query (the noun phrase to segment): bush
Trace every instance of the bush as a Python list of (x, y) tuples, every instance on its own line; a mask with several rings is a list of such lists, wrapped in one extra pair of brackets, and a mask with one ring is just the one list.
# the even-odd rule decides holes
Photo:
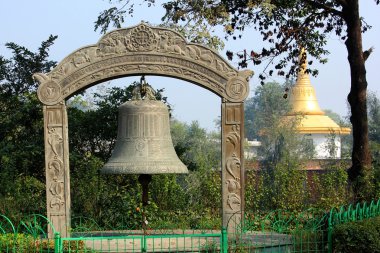
[(338, 253), (342, 252), (347, 253), (356, 253), (365, 252), (380, 253), (380, 217), (376, 217), (361, 221), (355, 222), (351, 222), (337, 225), (334, 229), (333, 234), (333, 242), (334, 252)]
[[(1, 174), (0, 177), (0, 183), (1, 187), (12, 185), (11, 189), (7, 192), (1, 192), (4, 190), (0, 188), (0, 214), (4, 215), (11, 219), (13, 222), (18, 223), (22, 218), (25, 214), (42, 213), (40, 214), (46, 213), (46, 203), (45, 199), (46, 189), (46, 185), (41, 181), (35, 177), (32, 176), (20, 175), (11, 178), (7, 178), (1, 181)], [(2, 169), (0, 164), (0, 174), (2, 173)]]
[[(55, 245), (54, 240), (48, 239), (37, 239), (33, 238), (33, 236), (25, 234), (0, 234), (0, 253), (8, 253), (12, 252), (23, 253), (49, 252), (54, 252)], [(63, 241), (62, 247), (64, 252), (96, 252), (86, 247), (84, 241), (79, 240), (77, 241)]]
[(23, 252), (27, 253), (29, 252), (33, 252), (34, 244), (34, 238), (33, 237), (29, 235), (19, 234), (0, 234), (0, 252)]

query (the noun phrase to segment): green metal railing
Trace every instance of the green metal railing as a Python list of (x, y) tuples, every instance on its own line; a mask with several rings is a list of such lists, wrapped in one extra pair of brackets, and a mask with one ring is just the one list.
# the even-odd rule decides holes
[(88, 253), (103, 252), (227, 252), (227, 235), (225, 229), (221, 233), (205, 234), (182, 234), (160, 235), (142, 235), (120, 236), (94, 237), (60, 238), (58, 232), (55, 237), (55, 241), (56, 249), (55, 253), (70, 252), (84, 252)]
[(301, 213), (294, 214), (290, 212), (282, 210), (278, 210), (262, 215), (246, 213), (242, 222), (236, 221), (232, 216), (228, 224), (237, 228), (232, 235), (229, 232), (229, 250), (233, 252), (273, 252), (277, 253), (282, 252), (325, 252), (327, 237), (327, 225), (326, 227), (327, 216), (320, 211), (312, 209), (309, 209)]
[(349, 222), (353, 222), (362, 220), (375, 217), (380, 216), (380, 199), (376, 202), (372, 200), (369, 205), (365, 202), (361, 204), (359, 203), (355, 205), (343, 206), (338, 209), (332, 208), (329, 214), (328, 223), (328, 253), (333, 253), (333, 241), (332, 234), (333, 230), (336, 225)]
[[(282, 252), (316, 252), (333, 252), (332, 232), (337, 224), (348, 222), (353, 222), (378, 216), (380, 216), (380, 199), (376, 202), (345, 206), (331, 210), (327, 213), (319, 210), (309, 209), (301, 213), (295, 213), (279, 210), (264, 214), (255, 214), (245, 213), (244, 218), (240, 220), (241, 215), (232, 216), (228, 224), (229, 231), (225, 228), (218, 230), (203, 229), (197, 230), (187, 230), (159, 228), (147, 231), (139, 230), (129, 230), (124, 226), (116, 231), (102, 229), (95, 221), (88, 219), (81, 219), (76, 221), (70, 238), (61, 238), (47, 218), (39, 214), (27, 216), (15, 225), (8, 217), (0, 214), (0, 253), (70, 253), (131, 252), (253, 252), (257, 253)], [(55, 237), (49, 239), (47, 235), (48, 224), (53, 230)]]

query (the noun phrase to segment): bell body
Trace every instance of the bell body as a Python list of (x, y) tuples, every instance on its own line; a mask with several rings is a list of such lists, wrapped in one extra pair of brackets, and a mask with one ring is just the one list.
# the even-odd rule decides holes
[(187, 167), (181, 162), (176, 153), (173, 146), (170, 132), (169, 115), (167, 107), (163, 102), (154, 100), (134, 100), (124, 103), (119, 107), (117, 140), (111, 157), (100, 172), (110, 174), (145, 174), (182, 173), (188, 173)]

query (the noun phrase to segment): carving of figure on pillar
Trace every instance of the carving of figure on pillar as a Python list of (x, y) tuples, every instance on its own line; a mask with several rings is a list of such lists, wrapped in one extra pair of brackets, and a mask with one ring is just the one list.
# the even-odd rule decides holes
[(56, 209), (56, 211), (59, 211), (64, 204), (63, 195), (63, 184), (65, 184), (61, 181), (58, 181), (56, 177), (51, 183), (49, 189), (49, 190), (52, 195), (52, 197), (50, 201), (50, 207)]
[(235, 193), (229, 193), (227, 199), (227, 203), (230, 208), (234, 211), (239, 211), (240, 209), (241, 204), (241, 200), (239, 196)]
[(232, 179), (227, 179), (225, 182), (227, 185), (228, 194), (227, 201), (228, 206), (233, 210), (237, 210), (237, 208), (240, 208), (241, 200), (238, 194), (234, 193), (241, 189), (241, 187), (239, 181), (240, 181), (240, 177), (235, 174), (240, 175), (240, 164), (241, 166), (240, 159), (235, 155), (237, 154), (233, 153), (232, 157), (229, 157), (226, 162), (226, 169), (229, 174), (229, 175), (233, 177)]
[(63, 139), (61, 135), (60, 135), (56, 132), (56, 128), (50, 128), (48, 131), (48, 136), (47, 141), (51, 148), (55, 158), (59, 158), (58, 148), (59, 146), (63, 141)]
[(49, 161), (48, 166), (48, 168), (51, 174), (53, 179), (57, 179), (62, 176), (63, 171), (62, 166), (63, 168), (63, 164), (61, 160), (57, 159), (52, 159), (54, 160)]
[(229, 132), (226, 138), (227, 138), (227, 142), (229, 142), (233, 145), (234, 149), (235, 150), (236, 150), (236, 146), (239, 142), (240, 144), (240, 126), (238, 125), (234, 125), (231, 132)]
[(228, 172), (235, 180), (239, 181), (240, 179), (240, 177), (236, 176), (235, 172), (236, 170), (238, 174), (240, 171), (240, 164), (241, 166), (240, 159), (235, 155), (237, 154), (233, 153), (232, 157), (228, 158), (226, 164), (226, 168)]

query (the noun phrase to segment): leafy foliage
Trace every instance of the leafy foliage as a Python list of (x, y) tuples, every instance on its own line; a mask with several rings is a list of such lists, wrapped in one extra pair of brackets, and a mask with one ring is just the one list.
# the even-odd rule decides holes
[(369, 121), (368, 119), (369, 129), (369, 137), (371, 141), (375, 142), (380, 143), (380, 99), (375, 93), (371, 92), (368, 95), (368, 99), (367, 101), (368, 107)]
[(373, 167), (374, 169), (373, 173), (374, 183), (374, 190), (375, 198), (380, 198), (380, 101), (378, 96), (374, 93), (369, 93), (368, 99), (367, 101), (368, 105), (369, 125), (369, 135), (371, 147)]
[(246, 211), (259, 212), (278, 209), (287, 209), (297, 213), (306, 206), (327, 209), (346, 202), (350, 197), (347, 190), (347, 164), (337, 164), (336, 161), (330, 164), (324, 164), (324, 172), (309, 172), (304, 170), (306, 163), (314, 156), (314, 146), (307, 141), (307, 137), (303, 137), (295, 132), (295, 127), (298, 122), (297, 117), (290, 121), (284, 121), (290, 109), (289, 101), (283, 98), (284, 87), (277, 83), (268, 83), (257, 88), (245, 107), (245, 116), (252, 117), (251, 123), (248, 119), (245, 124), (252, 124), (253, 128), (247, 125), (248, 131), (247, 135), (262, 142), (258, 150), (258, 170), (248, 170), (246, 177)]
[[(224, 28), (226, 38), (232, 37), (233, 41), (241, 37), (252, 27), (261, 35), (266, 46), (261, 49), (250, 49), (246, 48), (240, 52), (235, 53), (227, 51), (227, 57), (232, 60), (235, 55), (239, 58), (239, 67), (247, 67), (250, 62), (256, 65), (268, 60), (271, 64), (276, 57), (282, 56), (271, 70), (260, 75), (260, 79), (265, 80), (267, 76), (277, 75), (289, 77), (297, 73), (298, 66), (299, 46), (304, 47), (310, 55), (323, 63), (327, 61), (325, 57), (329, 53), (324, 48), (331, 33), (343, 40), (347, 40), (346, 24), (347, 18), (341, 8), (348, 4), (329, 0), (317, 1), (302, 1), (294, 0), (285, 2), (281, 1), (194, 1), (174, 0), (165, 2), (162, 5), (166, 12), (162, 19), (163, 25), (180, 30), (190, 41), (207, 45), (217, 49), (224, 46), (223, 41), (213, 34), (213, 28), (219, 26)], [(105, 32), (111, 23), (117, 27), (121, 27), (125, 17), (132, 16), (135, 10), (135, 4), (129, 1), (119, 1), (120, 7), (114, 6), (100, 13), (96, 22), (95, 29), (101, 28), (101, 32)], [(362, 20), (362, 32), (366, 31), (372, 27)], [(144, 0), (149, 7), (154, 5), (155, 0)], [(309, 70), (314, 75), (318, 74), (318, 69)], [(286, 73), (283, 69), (290, 65)], [(310, 66), (314, 61), (309, 61)]]
[[(44, 252), (54, 252), (55, 248), (55, 244), (54, 240), (50, 239), (41, 239), (33, 238), (31, 235), (19, 233), (14, 234), (0, 234), (0, 253), (17, 252), (29, 253)], [(81, 240), (77, 241), (63, 241), (62, 248), (64, 252), (80, 252), (84, 251), (89, 252), (95, 252), (86, 246), (84, 241)]]
[[(351, 107), (351, 119), (353, 134), (352, 165), (349, 171), (349, 178), (352, 183), (357, 198), (363, 200), (372, 191), (371, 176), (371, 158), (369, 146), (366, 101), (367, 86), (365, 64), (373, 49), (363, 50), (362, 39), (362, 34), (371, 28), (359, 14), (359, 1), (334, 1), (330, 0), (306, 1), (295, 0), (287, 1), (196, 1), (172, 0), (162, 4), (166, 12), (162, 20), (167, 23), (185, 27), (181, 30), (186, 32), (186, 28), (192, 25), (208, 28), (198, 31), (206, 39), (211, 38), (211, 32), (213, 28), (219, 26), (223, 27), (228, 37), (230, 36), (234, 39), (241, 38), (248, 28), (252, 27), (263, 37), (264, 45), (262, 49), (244, 49), (236, 54), (239, 60), (238, 66), (245, 69), (250, 62), (257, 64), (268, 62), (263, 73), (259, 75), (262, 85), (268, 76), (276, 75), (288, 78), (297, 74), (299, 67), (297, 59), (300, 53), (300, 47), (304, 48), (312, 57), (322, 63), (326, 62), (325, 56), (329, 53), (325, 48), (328, 38), (332, 34), (344, 41), (348, 54), (348, 60), (351, 72), (351, 88), (348, 97), (348, 101)], [(319, 73), (317, 69), (307, 69), (307, 72), (315, 75)], [(227, 51), (226, 55), (231, 61), (234, 56), (233, 52)], [(119, 21), (118, 16), (110, 14), (110, 19), (114, 18)], [(102, 23), (107, 27), (110, 23), (106, 21)], [(268, 66), (275, 66), (267, 72)], [(380, 1), (376, 0), (373, 2), (378, 5)], [(128, 5), (130, 1), (121, 1)], [(308, 61), (308, 65), (312, 65), (313, 61)], [(205, 29), (207, 33), (202, 33)], [(149, 3), (155, 2), (150, 0)]]
[[(32, 74), (36, 72), (45, 72), (49, 71), (51, 67), (55, 66), (55, 62), (48, 60), (48, 52), (57, 37), (51, 35), (46, 41), (42, 42), (37, 52), (33, 52), (22, 46), (12, 43), (6, 43), (6, 47), (11, 50), (13, 55), (9, 60), (0, 55), (0, 183), (2, 186), (0, 189), (0, 212), (4, 214), (9, 214), (10, 217), (15, 217), (21, 212), (27, 213), (43, 211), (45, 207), (44, 200), (44, 150), (42, 112), (42, 106), (37, 97), (36, 91), (37, 85), (32, 78)], [(41, 201), (34, 201), (37, 199), (41, 199)]]
[[(104, 92), (95, 93), (89, 104), (78, 97), (69, 103), (70, 158), (72, 197), (72, 205), (73, 216), (86, 216), (96, 221), (100, 226), (118, 228), (126, 226), (130, 228), (140, 228), (143, 211), (153, 226), (178, 222), (187, 227), (198, 228), (202, 226), (217, 227), (220, 216), (219, 212), (221, 193), (219, 133), (208, 133), (195, 122), (187, 125), (172, 119), (172, 136), (176, 151), (190, 170), (190, 175), (185, 177), (169, 175), (154, 177), (151, 187), (150, 205), (143, 210), (141, 203), (141, 190), (136, 176), (101, 176), (98, 171), (110, 155), (116, 138), (117, 118), (117, 107), (131, 96), (131, 87), (123, 88), (112, 88)], [(55, 63), (47, 59), (47, 52), (56, 37), (52, 37), (43, 44), (36, 54), (15, 44), (8, 44), (14, 55), (10, 60), (1, 58), (0, 107), (1, 116), (0, 121), (0, 182), (2, 186), (0, 190), (0, 212), (16, 220), (19, 213), (44, 212), (45, 198), (42, 120), (42, 108), (36, 96), (36, 85), (30, 77), (33, 72), (48, 72)], [(247, 207), (254, 209), (289, 208), (297, 211), (308, 202), (309, 190), (305, 172), (299, 170), (301, 161), (296, 154), (302, 151), (302, 140), (295, 138), (291, 128), (281, 128), (279, 118), (287, 109), (286, 101), (282, 99), (282, 87), (275, 84), (268, 84), (258, 89), (256, 96), (248, 106), (246, 115), (254, 115), (255, 128), (249, 133), (268, 144), (261, 154), (265, 159), (265, 169), (262, 175), (255, 175), (252, 179), (248, 177), (249, 183)], [(342, 188), (344, 184), (346, 175), (340, 171), (320, 180), (321, 187), (337, 192), (329, 199), (319, 204), (324, 207), (344, 200)], [(159, 89), (158, 99), (166, 100)], [(271, 106), (261, 103), (264, 101), (270, 102)], [(326, 197), (327, 191), (319, 194)], [(255, 129), (264, 129), (263, 133)], [(271, 135), (264, 135), (270, 131)]]
[(334, 207), (338, 208), (340, 206), (347, 204), (352, 197), (348, 187), (348, 177), (346, 169), (349, 165), (343, 161), (344, 162), (339, 163), (327, 164), (328, 169), (320, 173), (316, 174), (312, 176), (312, 186), (314, 193), (314, 199), (311, 200), (311, 202), (314, 207), (326, 210), (330, 209)]
[(356, 253), (357, 252), (380, 252), (380, 217), (375, 217), (377, 218), (372, 218), (362, 221), (353, 222), (340, 224), (335, 227), (333, 231), (334, 248), (334, 252)]
[(246, 171), (246, 211), (254, 213), (266, 213), (272, 210), (283, 209), (290, 211), (294, 213), (298, 213), (306, 208), (314, 208), (318, 210), (328, 210), (349, 203), (352, 197), (348, 187), (347, 163), (326, 165), (324, 171), (308, 171), (302, 170), (302, 164), (296, 164), (300, 161), (289, 161), (289, 164), (281, 163), (271, 167), (266, 167), (260, 171), (250, 170)]
[(34, 239), (33, 237), (29, 235), (19, 234), (0, 234), (0, 252), (34, 252), (35, 248), (34, 247)]
[(196, 170), (200, 168), (207, 168), (208, 170), (215, 169), (219, 168), (220, 164), (220, 148), (217, 147), (221, 144), (219, 142), (220, 137), (213, 134), (208, 134), (205, 129), (200, 127), (197, 121), (192, 122), (190, 125), (185, 124), (173, 119), (171, 128), (172, 134), (173, 143), (176, 151), (181, 160), (185, 163), (190, 170)]
[[(190, 126), (173, 120), (173, 138), (177, 144), (185, 163), (194, 171), (190, 180), (172, 175), (155, 176), (150, 190), (158, 194), (151, 195), (151, 204), (143, 211), (141, 206), (141, 190), (136, 176), (104, 176), (99, 174), (99, 170), (110, 156), (116, 137), (118, 106), (132, 97), (132, 85), (125, 88), (114, 88), (98, 92), (88, 101), (82, 96), (78, 96), (68, 101), (71, 188), (76, 190), (71, 192), (73, 216), (86, 216), (98, 222), (99, 226), (139, 228), (141, 224), (142, 212), (146, 214), (153, 223), (168, 220), (167, 214), (171, 213), (171, 217), (187, 217), (186, 225), (190, 226), (189, 220), (196, 226), (203, 222), (199, 217), (206, 217), (200, 213), (209, 215), (218, 213), (217, 203), (220, 198), (220, 178), (214, 176), (214, 172), (218, 167), (220, 156), (219, 143), (195, 122)], [(48, 50), (56, 38), (52, 36), (34, 53), (23, 47), (10, 42), (6, 46), (13, 51), (13, 57), (9, 60), (1, 56), (0, 73), (0, 114), (0, 182), (2, 186), (0, 190), (0, 212), (17, 221), (22, 213), (43, 213), (46, 206), (45, 201), (44, 143), (43, 138), (42, 107), (36, 95), (37, 86), (31, 77), (34, 72), (48, 72), (55, 62), (48, 60)], [(156, 90), (157, 99), (164, 101), (170, 109), (167, 98), (162, 95), (163, 90)], [(207, 195), (201, 194), (201, 189), (192, 186), (197, 183), (211, 192)], [(193, 211), (187, 211), (189, 199), (194, 207)], [(176, 215), (179, 213), (187, 213), (187, 215)]]
[(289, 156), (307, 158), (312, 158), (314, 153), (313, 146), (308, 145), (307, 138), (300, 135), (296, 134), (295, 128), (298, 122), (303, 116), (301, 115), (291, 118), (285, 117), (291, 108), (289, 101), (283, 98), (285, 85), (283, 86), (277, 83), (267, 83), (263, 86), (257, 87), (253, 97), (249, 98), (245, 106), (245, 117), (247, 121), (246, 136), (250, 139), (256, 139), (260, 140), (262, 145), (259, 148), (259, 157), (268, 161), (280, 161), (282, 157)]
[(274, 125), (279, 125), (281, 118), (289, 112), (291, 108), (288, 100), (283, 98), (285, 88), (281, 85), (272, 81), (271, 83), (267, 83), (261, 87), (257, 87), (254, 92), (254, 95), (248, 99), (245, 103), (245, 126), (246, 131), (245, 135), (249, 140), (256, 139), (260, 138), (264, 130), (269, 128)]

